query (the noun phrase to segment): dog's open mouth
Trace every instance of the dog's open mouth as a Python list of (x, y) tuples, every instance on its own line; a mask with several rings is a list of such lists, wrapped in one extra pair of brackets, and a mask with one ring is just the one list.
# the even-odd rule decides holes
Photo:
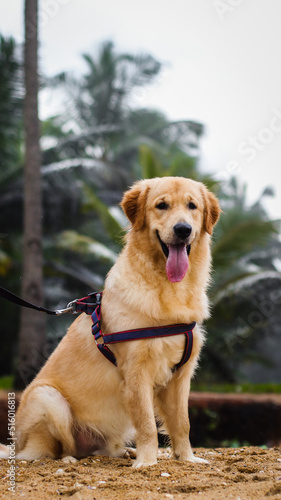
[(182, 281), (182, 280), (186, 274), (188, 268), (189, 260), (188, 258), (190, 250), (190, 245), (186, 245), (182, 243), (174, 245), (166, 245), (161, 239), (157, 230), (156, 234), (161, 245), (162, 250), (167, 259), (166, 264), (166, 271), (168, 279), (173, 283)]

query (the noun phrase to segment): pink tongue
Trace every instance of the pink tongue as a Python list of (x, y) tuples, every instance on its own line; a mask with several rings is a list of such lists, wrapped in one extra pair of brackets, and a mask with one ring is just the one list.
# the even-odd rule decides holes
[(174, 282), (180, 282), (184, 277), (187, 271), (188, 267), (188, 257), (185, 245), (169, 245), (169, 255), (166, 264), (166, 271), (169, 281)]

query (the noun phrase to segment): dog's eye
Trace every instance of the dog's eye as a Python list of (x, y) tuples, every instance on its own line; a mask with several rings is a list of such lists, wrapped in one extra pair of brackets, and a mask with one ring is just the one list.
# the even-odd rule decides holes
[(156, 204), (156, 208), (160, 210), (164, 210), (168, 209), (169, 206), (168, 205), (166, 202), (160, 202), (157, 206)]
[(189, 202), (189, 206), (188, 204), (189, 209), (193, 210), (197, 209), (197, 207), (193, 202)]

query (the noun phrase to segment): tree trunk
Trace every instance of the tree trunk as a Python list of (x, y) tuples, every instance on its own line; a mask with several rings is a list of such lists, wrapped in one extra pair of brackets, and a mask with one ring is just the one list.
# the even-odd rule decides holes
[[(25, 135), (24, 195), (24, 221), (23, 258), (22, 297), (36, 304), (43, 305), (42, 246), (42, 210), (41, 177), (40, 169), (41, 165), (41, 156), (39, 140), (40, 136), (38, 110), (38, 0), (25, 0), (25, 47), (24, 51), (25, 79), (24, 123)], [(17, 389), (22, 389), (33, 379), (43, 362), (43, 349), (46, 342), (45, 331), (45, 320), (44, 313), (37, 312), (30, 309), (22, 308), (21, 313), (19, 340), (19, 350), (15, 384)]]

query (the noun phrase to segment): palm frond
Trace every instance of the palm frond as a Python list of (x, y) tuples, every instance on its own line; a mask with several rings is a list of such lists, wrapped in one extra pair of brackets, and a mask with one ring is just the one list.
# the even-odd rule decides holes
[(61, 233), (57, 236), (56, 240), (56, 244), (57, 248), (66, 250), (70, 251), (84, 255), (92, 254), (100, 260), (107, 261), (114, 265), (117, 258), (117, 254), (111, 250), (101, 243), (93, 239), (88, 236), (82, 235), (73, 230), (69, 230)]
[(11, 268), (12, 264), (12, 260), (10, 256), (4, 251), (0, 248), (0, 276), (4, 276), (7, 275), (7, 274)]
[[(60, 273), (63, 277), (67, 277), (73, 279), (76, 283), (80, 283), (84, 286), (88, 287), (92, 290), (102, 290), (104, 283), (104, 276), (90, 271), (89, 268), (79, 263), (79, 264), (72, 262), (68, 265), (53, 261), (46, 261), (45, 266), (50, 270), (52, 269)], [(54, 294), (54, 286), (52, 283), (52, 291), (50, 294), (50, 298), (53, 298)], [(57, 274), (56, 276), (56, 283), (59, 283)], [(64, 308), (64, 303), (62, 303), (62, 306), (57, 308)], [(62, 294), (60, 291), (60, 300)]]
[(151, 148), (145, 145), (141, 145), (139, 149), (139, 162), (141, 166), (142, 175), (140, 176), (144, 179), (148, 179), (156, 177), (161, 177), (163, 174), (163, 169), (161, 164), (154, 154)]
[(88, 186), (84, 186), (85, 200), (83, 204), (83, 210), (88, 212), (89, 210), (93, 210), (97, 212), (109, 236), (120, 246), (124, 230), (123, 228), (108, 208), (95, 194)]
[(276, 225), (271, 221), (265, 221), (258, 218), (251, 218), (246, 221), (244, 216), (241, 220), (237, 220), (227, 227), (226, 226), (226, 221), (224, 221), (224, 230), (222, 236), (218, 239), (215, 240), (212, 251), (214, 267), (217, 269), (233, 265), (240, 258), (258, 246), (266, 244), (269, 239), (276, 231)]

